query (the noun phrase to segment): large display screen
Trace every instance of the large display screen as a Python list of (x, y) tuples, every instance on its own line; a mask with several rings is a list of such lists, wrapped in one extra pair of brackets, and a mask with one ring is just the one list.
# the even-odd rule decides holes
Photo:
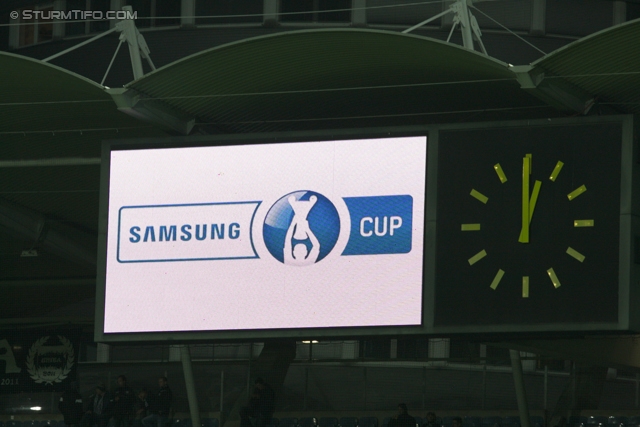
[(104, 334), (192, 331), (231, 331), (400, 326), (420, 326), (423, 322), (423, 255), (427, 137), (413, 137), (264, 144), (111, 150), (109, 156), (108, 211), (104, 299)]

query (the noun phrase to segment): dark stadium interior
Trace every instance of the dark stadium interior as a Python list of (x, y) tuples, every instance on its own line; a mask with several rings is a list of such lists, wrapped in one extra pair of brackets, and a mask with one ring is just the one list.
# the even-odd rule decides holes
[[(256, 377), (266, 378), (277, 394), (271, 427), (386, 427), (402, 401), (421, 427), (430, 411), (437, 413), (437, 426), (452, 427), (453, 417), (461, 417), (464, 427), (623, 427), (640, 425), (640, 226), (638, 115), (640, 111), (640, 0), (5, 0), (0, 3), (0, 427), (63, 427), (58, 398), (73, 379), (86, 399), (100, 383), (113, 393), (118, 375), (126, 374), (130, 388), (155, 390), (159, 376), (167, 377), (174, 396), (170, 426), (237, 427)], [(427, 186), (426, 242), (437, 268), (424, 274), (426, 333), (359, 333), (286, 338), (219, 339), (213, 331), (206, 338), (102, 343), (96, 340), (96, 308), (105, 298), (95, 291), (101, 272), (99, 237), (107, 228), (100, 214), (103, 141), (176, 139), (181, 144), (199, 138), (223, 144), (247, 138), (321, 140), (337, 135), (421, 135), (439, 138), (437, 185)], [(498, 200), (521, 203), (520, 188), (506, 187), (481, 168), (499, 161), (516, 187), (522, 159), (535, 145), (533, 166), (551, 170), (559, 152), (566, 153), (565, 180), (550, 194), (546, 180), (531, 231), (546, 236), (523, 252), (513, 251), (503, 230), (519, 232), (518, 214), (493, 204), (483, 211), (467, 193), (472, 186), (485, 186)], [(113, 19), (27, 20), (10, 15), (27, 11), (119, 11), (127, 5), (138, 13), (135, 22), (156, 70), (143, 58), (140, 76), (132, 64), (127, 41)], [(590, 246), (598, 261), (584, 269), (548, 262), (570, 245)], [(406, 30), (457, 5), (469, 8), (481, 33), (470, 48), (455, 13), (445, 14), (410, 32)], [(568, 219), (606, 218), (587, 238), (572, 230), (533, 228), (559, 217)], [(61, 375), (50, 381), (36, 366), (48, 351), (66, 352)], [(486, 221), (488, 237), (473, 241), (459, 231), (461, 221)], [(520, 278), (507, 275), (533, 266), (531, 299), (521, 299)], [(498, 267), (508, 270), (497, 298), (483, 299)], [(468, 258), (482, 248), (501, 256), (470, 270)], [(574, 291), (558, 297), (545, 270), (555, 267), (565, 290), (574, 285)], [(565, 203), (567, 193), (585, 182), (591, 197)], [(51, 57), (111, 29), (111, 33), (63, 55)], [(548, 288), (534, 295), (534, 280), (545, 281)], [(469, 290), (466, 283), (478, 281), (485, 287)], [(435, 188), (439, 199), (430, 206), (429, 197)]]

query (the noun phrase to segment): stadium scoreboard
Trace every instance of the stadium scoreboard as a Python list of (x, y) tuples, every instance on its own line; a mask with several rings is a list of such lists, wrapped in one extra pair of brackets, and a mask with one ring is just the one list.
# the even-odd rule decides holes
[(614, 116), (546, 121), (508, 122), (330, 132), (185, 137), (156, 140), (107, 141), (103, 144), (96, 333), (97, 342), (142, 341), (254, 340), (285, 337), (314, 338), (465, 333), (574, 332), (640, 331), (640, 319), (633, 308), (638, 296), (638, 218), (640, 203), (632, 190), (639, 188), (632, 116)]

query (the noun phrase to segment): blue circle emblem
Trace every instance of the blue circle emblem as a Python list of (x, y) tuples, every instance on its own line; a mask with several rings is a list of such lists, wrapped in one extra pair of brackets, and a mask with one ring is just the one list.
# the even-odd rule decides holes
[(264, 221), (263, 232), (264, 243), (273, 257), (284, 264), (301, 266), (314, 264), (325, 258), (335, 246), (340, 233), (340, 220), (337, 209), (329, 199), (321, 194), (313, 191), (304, 190), (290, 193), (279, 199), (269, 210)]

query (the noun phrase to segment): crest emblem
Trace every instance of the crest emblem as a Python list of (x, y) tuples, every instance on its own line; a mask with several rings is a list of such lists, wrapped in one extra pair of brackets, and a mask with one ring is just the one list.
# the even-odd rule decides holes
[(41, 337), (32, 345), (27, 356), (26, 363), (27, 370), (31, 378), (37, 383), (43, 383), (46, 385), (52, 385), (55, 383), (60, 383), (67, 378), (70, 373), (75, 362), (75, 354), (73, 344), (65, 336), (57, 335), (57, 340), (50, 340), (50, 336)]

